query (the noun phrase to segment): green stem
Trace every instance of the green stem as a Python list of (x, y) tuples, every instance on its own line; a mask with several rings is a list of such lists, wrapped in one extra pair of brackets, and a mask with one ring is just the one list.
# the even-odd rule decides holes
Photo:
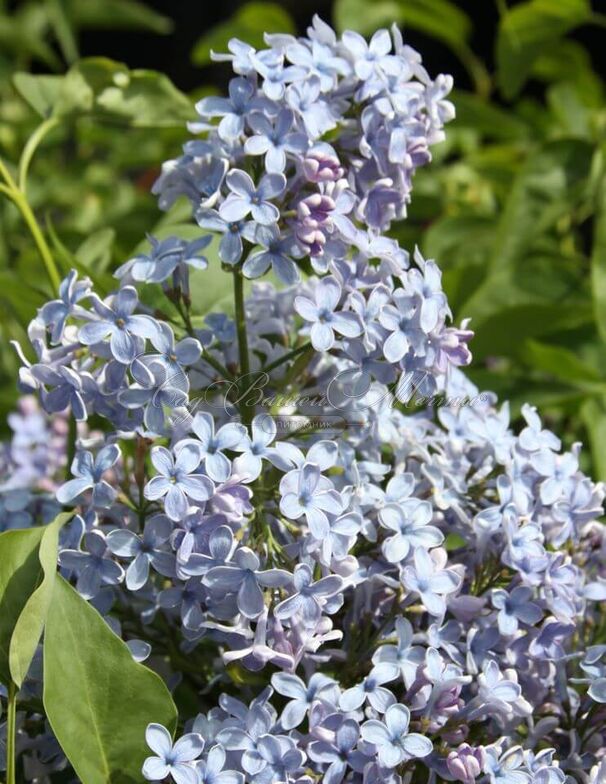
[[(234, 287), (234, 297), (236, 325), (238, 340), (240, 372), (244, 384), (248, 385), (250, 381), (250, 367), (244, 299), (244, 294), (243, 277), (240, 269), (234, 269), (233, 275)], [(247, 404), (247, 400), (243, 400), (241, 409), (242, 420), (245, 425), (250, 426), (254, 414), (253, 407)]]
[[(0, 188), (15, 205), (19, 210), (30, 231), (45, 266), (48, 277), (54, 292), (58, 292), (61, 280), (60, 275), (49, 247), (36, 220), (31, 208), (24, 195), (19, 189), (13, 186), (9, 183), (9, 187), (0, 186)], [(2, 172), (6, 179), (7, 170)]]
[(71, 476), (71, 468), (76, 452), (76, 443), (78, 435), (77, 427), (77, 423), (73, 413), (69, 409), (68, 416), (68, 428), (66, 448), (66, 479), (69, 480)]
[(269, 373), (283, 364), (289, 361), (308, 349), (312, 345), (308, 342), (298, 347), (293, 349), (286, 354), (276, 360), (265, 367), (264, 367), (262, 372)]
[[(195, 331), (191, 319), (188, 306), (182, 304), (180, 296), (176, 296), (171, 300), (174, 304), (182, 319), (187, 332), (190, 336), (196, 338)], [(202, 350), (202, 359), (208, 363), (213, 369), (217, 371), (222, 378), (228, 381), (233, 381), (234, 379), (226, 367), (212, 356), (204, 347)]]
[(11, 680), (8, 687), (7, 731), (6, 748), (7, 772), (7, 784), (16, 784), (15, 767), (16, 769), (16, 714), (17, 692), (17, 687)]
[[(16, 184), (13, 178), (8, 169), (1, 158), (0, 161), (0, 173), (10, 189), (16, 190), (17, 188)], [(6, 192), (8, 189), (4, 187), (1, 189)]]
[(18, 188), (25, 197), (26, 192), (27, 176), (30, 164), (37, 148), (46, 135), (60, 123), (56, 117), (50, 117), (41, 123), (27, 141), (22, 153), (19, 164), (18, 184)]

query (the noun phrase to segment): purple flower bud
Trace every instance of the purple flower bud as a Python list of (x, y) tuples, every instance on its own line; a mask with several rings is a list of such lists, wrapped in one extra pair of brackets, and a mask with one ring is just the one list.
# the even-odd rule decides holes
[(318, 151), (312, 151), (304, 158), (302, 166), (304, 175), (309, 182), (319, 183), (324, 182), (335, 182), (344, 176), (344, 170), (336, 156)]
[(447, 759), (447, 766), (449, 771), (456, 779), (464, 784), (472, 784), (480, 774), (483, 768), (485, 755), (483, 747), (479, 747), (475, 748), (466, 743), (462, 743), (458, 749), (450, 752)]
[(335, 203), (332, 198), (318, 193), (314, 193), (301, 201), (297, 206), (297, 215), (299, 221), (312, 228), (328, 227), (331, 225), (330, 220), (330, 214), (335, 208)]

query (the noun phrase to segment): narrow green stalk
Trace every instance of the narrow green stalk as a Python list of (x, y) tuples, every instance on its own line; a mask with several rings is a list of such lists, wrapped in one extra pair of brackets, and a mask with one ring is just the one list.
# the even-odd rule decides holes
[(16, 715), (17, 693), (17, 687), (11, 680), (8, 687), (7, 731), (6, 746), (6, 755), (7, 767), (6, 771), (7, 777), (7, 784), (16, 784), (16, 777), (15, 773), (16, 765)]
[(283, 356), (279, 358), (263, 368), (263, 373), (269, 373), (283, 364), (288, 362), (308, 349), (312, 345), (308, 342), (293, 349)]
[(70, 409), (68, 416), (68, 428), (66, 450), (66, 479), (69, 480), (71, 476), (71, 468), (76, 452), (76, 443), (78, 435), (77, 426), (77, 422)]
[(34, 215), (32, 210), (23, 193), (15, 185), (6, 168), (2, 165), (0, 171), (8, 183), (8, 187), (0, 186), (0, 190), (12, 201), (19, 210), (25, 222), (28, 227), (45, 266), (48, 277), (54, 292), (58, 292), (61, 278), (52, 254)]
[[(189, 335), (195, 338), (196, 336), (189, 312), (189, 308), (188, 304), (182, 305), (180, 295), (170, 299), (174, 304), (182, 319), (185, 327)], [(217, 360), (204, 348), (202, 350), (202, 357), (224, 380), (233, 381), (233, 377), (225, 366)]]
[(25, 197), (26, 191), (27, 177), (30, 164), (37, 148), (46, 135), (59, 124), (57, 117), (50, 117), (41, 123), (27, 141), (22, 153), (19, 164), (18, 183), (18, 188)]
[[(244, 389), (250, 384), (250, 368), (247, 333), (245, 308), (244, 301), (244, 294), (243, 277), (240, 269), (234, 269), (233, 275), (234, 287), (234, 297), (236, 325), (238, 340), (240, 372), (241, 379), (243, 379)], [(240, 409), (243, 423), (248, 426), (251, 424), (254, 412), (252, 406), (248, 405), (246, 400), (243, 400)]]

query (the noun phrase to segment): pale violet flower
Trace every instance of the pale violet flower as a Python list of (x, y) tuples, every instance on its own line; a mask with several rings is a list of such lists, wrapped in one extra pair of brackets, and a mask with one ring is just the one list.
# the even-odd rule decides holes
[(268, 174), (262, 177), (257, 187), (250, 176), (242, 170), (234, 169), (227, 174), (226, 181), (230, 194), (219, 208), (219, 214), (226, 222), (234, 222), (242, 220), (250, 213), (254, 221), (261, 225), (269, 226), (279, 219), (279, 210), (270, 200), (281, 195), (286, 185), (286, 178), (281, 174)]
[(385, 711), (384, 722), (372, 719), (364, 723), (361, 728), (362, 739), (376, 746), (380, 763), (388, 768), (394, 768), (406, 760), (414, 758), (423, 758), (429, 755), (433, 749), (433, 745), (430, 739), (418, 733), (409, 733), (410, 713), (406, 706), (399, 704), (393, 704)]
[(163, 497), (166, 514), (172, 520), (178, 521), (186, 516), (190, 499), (196, 502), (205, 502), (211, 497), (214, 491), (214, 484), (208, 476), (194, 473), (200, 464), (201, 458), (200, 448), (192, 444), (185, 444), (174, 457), (165, 447), (159, 446), (154, 447), (151, 452), (151, 460), (158, 474), (149, 481), (145, 488), (145, 497), (149, 500), (157, 500)]
[(310, 336), (313, 347), (318, 351), (326, 351), (332, 348), (335, 342), (335, 332), (347, 337), (353, 338), (362, 334), (362, 326), (357, 314), (347, 311), (336, 311), (342, 292), (341, 286), (334, 277), (325, 277), (320, 280), (314, 291), (314, 301), (302, 296), (295, 297), (294, 307), (297, 311), (306, 321), (311, 322)]
[(147, 743), (156, 756), (149, 756), (144, 762), (142, 771), (145, 778), (150, 781), (162, 781), (170, 775), (176, 784), (199, 784), (198, 775), (193, 763), (202, 753), (204, 746), (204, 740), (200, 735), (193, 733), (184, 735), (173, 745), (171, 736), (167, 729), (160, 724), (148, 724), (145, 737)]

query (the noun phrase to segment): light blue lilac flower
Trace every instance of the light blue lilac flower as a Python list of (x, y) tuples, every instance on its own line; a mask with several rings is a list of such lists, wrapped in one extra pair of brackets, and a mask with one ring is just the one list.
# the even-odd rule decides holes
[[(84, 372), (77, 373), (72, 369), (63, 365), (58, 366), (57, 369), (44, 364), (36, 364), (31, 366), (30, 371), (33, 379), (41, 385), (41, 399), (44, 409), (49, 413), (56, 413), (64, 411), (69, 407), (74, 418), (78, 421), (86, 421), (88, 417), (86, 401), (89, 396), (96, 391), (96, 385), (92, 376)], [(46, 385), (53, 388), (49, 391), (45, 390)]]
[(312, 324), (310, 334), (312, 345), (318, 351), (329, 351), (335, 344), (335, 332), (350, 338), (359, 336), (362, 332), (362, 326), (356, 313), (345, 311), (336, 311), (343, 292), (338, 281), (333, 277), (325, 277), (320, 280), (315, 288), (313, 301), (303, 296), (296, 296), (294, 306), (297, 311), (304, 319)]
[(205, 759), (197, 761), (195, 764), (196, 771), (198, 778), (198, 784), (244, 784), (244, 775), (236, 770), (224, 769), (226, 762), (226, 754), (224, 749), (219, 745), (215, 745), (209, 751)]
[(228, 86), (229, 98), (218, 96), (209, 96), (204, 98), (196, 104), (196, 110), (205, 119), (217, 117), (221, 118), (217, 130), (220, 137), (228, 142), (237, 139), (244, 131), (246, 119), (254, 108), (263, 108), (263, 104), (257, 96), (257, 92), (252, 81), (244, 78), (235, 78), (230, 81)]
[(409, 733), (410, 711), (405, 705), (393, 704), (385, 710), (384, 721), (380, 721), (372, 719), (364, 723), (361, 728), (362, 739), (376, 747), (380, 763), (388, 768), (395, 768), (404, 761), (409, 759), (426, 757), (433, 751), (433, 745), (430, 739), (418, 733)]
[(382, 545), (382, 551), (388, 561), (392, 563), (398, 563), (405, 559), (411, 549), (420, 548), (428, 549), (441, 545), (444, 539), (443, 535), (439, 529), (434, 526), (429, 525), (433, 516), (433, 511), (430, 503), (413, 499), (407, 499), (398, 504), (388, 503), (379, 512), (379, 518), (383, 526), (396, 533), (388, 537)]
[(172, 410), (185, 405), (188, 400), (187, 394), (176, 386), (172, 386), (167, 376), (166, 367), (158, 362), (152, 362), (147, 369), (149, 370), (149, 377), (145, 379), (145, 373), (140, 371), (137, 375), (143, 383), (134, 384), (118, 393), (120, 403), (130, 409), (138, 410), (143, 408), (144, 414), (143, 419), (145, 426), (150, 432), (161, 435), (165, 432), (165, 409)]
[(278, 569), (260, 570), (260, 562), (258, 556), (250, 549), (246, 547), (240, 547), (234, 554), (233, 561), (222, 566), (215, 566), (207, 572), (203, 579), (205, 585), (214, 591), (224, 592), (228, 591), (237, 595), (238, 608), (243, 615), (249, 618), (256, 618), (263, 612), (264, 604), (263, 593), (260, 586), (275, 588), (287, 585), (291, 581), (291, 576), (286, 570)]
[(237, 451), (243, 440), (247, 438), (247, 431), (244, 425), (232, 422), (225, 424), (215, 431), (215, 422), (213, 416), (205, 412), (199, 412), (194, 416), (191, 426), (191, 431), (196, 435), (198, 439), (185, 439), (175, 444), (175, 452), (177, 456), (183, 447), (190, 446), (198, 450), (200, 461), (204, 463), (206, 472), (210, 478), (219, 483), (225, 482), (231, 474), (231, 462), (224, 452), (229, 451)]
[(266, 115), (260, 112), (254, 112), (248, 116), (248, 123), (254, 134), (247, 139), (244, 145), (244, 151), (251, 155), (265, 155), (265, 169), (271, 173), (282, 173), (286, 167), (286, 158), (287, 154), (300, 156), (307, 150), (308, 142), (306, 135), (292, 130), (294, 117), (292, 111), (288, 109), (281, 109), (273, 123)]
[(107, 546), (113, 554), (123, 558), (133, 559), (126, 571), (126, 578), (125, 582), (128, 589), (135, 591), (143, 587), (148, 580), (150, 567), (161, 574), (170, 577), (174, 576), (174, 555), (162, 548), (168, 540), (173, 530), (173, 525), (166, 517), (159, 515), (149, 519), (146, 523), (141, 538), (128, 529), (114, 529), (107, 534)]
[(442, 568), (440, 562), (436, 562), (424, 548), (420, 547), (414, 550), (412, 566), (406, 566), (402, 571), (402, 582), (408, 589), (417, 593), (429, 613), (435, 616), (440, 617), (444, 615), (446, 608), (446, 602), (445, 598), (456, 591), (461, 583), (461, 579), (453, 570)]
[(535, 625), (543, 618), (543, 612), (537, 604), (531, 601), (533, 590), (525, 586), (517, 586), (509, 593), (503, 589), (495, 589), (492, 594), (491, 600), (494, 607), (498, 609), (497, 622), (502, 635), (513, 635), (518, 629), (520, 622), (530, 625)]
[(324, 695), (334, 692), (336, 683), (333, 679), (320, 673), (313, 674), (307, 683), (297, 676), (289, 673), (275, 673), (271, 679), (272, 686), (280, 694), (290, 699), (283, 711), (280, 720), (282, 727), (286, 730), (290, 730), (300, 725), (313, 703)]
[(74, 573), (77, 577), (76, 587), (79, 593), (86, 599), (91, 599), (97, 596), (103, 585), (118, 585), (124, 578), (124, 569), (112, 559), (105, 536), (101, 531), (93, 530), (86, 533), (84, 537), (84, 543), (86, 551), (65, 549), (60, 553), (59, 562), (62, 568)]
[(314, 463), (305, 463), (301, 468), (288, 472), (280, 482), (280, 492), (282, 496), (280, 502), (280, 509), (286, 517), (296, 520), (304, 516), (312, 534), (316, 539), (320, 540), (329, 533), (329, 526), (327, 513), (338, 515), (342, 510), (342, 503), (330, 480), (323, 476), (318, 465)]
[(91, 281), (87, 278), (78, 281), (78, 274), (76, 270), (72, 270), (62, 281), (59, 288), (59, 299), (53, 300), (45, 304), (40, 310), (40, 317), (47, 328), (51, 329), (51, 341), (56, 344), (61, 342), (68, 316), (85, 314), (84, 308), (79, 308), (77, 303), (91, 294)]
[(329, 575), (314, 582), (311, 569), (307, 564), (302, 563), (295, 567), (292, 578), (294, 593), (275, 607), (274, 612), (275, 616), (281, 620), (294, 619), (300, 620), (305, 627), (315, 627), (322, 613), (323, 606), (327, 599), (333, 597), (343, 589), (343, 579), (337, 575)]
[(286, 180), (283, 175), (277, 173), (264, 175), (256, 187), (250, 176), (242, 170), (234, 169), (227, 174), (226, 183), (230, 193), (221, 205), (219, 209), (220, 216), (227, 222), (236, 222), (242, 220), (250, 213), (254, 221), (261, 225), (268, 226), (276, 222), (280, 214), (278, 208), (270, 200), (279, 197), (286, 187)]
[(246, 435), (234, 449), (241, 454), (234, 462), (234, 472), (251, 480), (257, 479), (262, 471), (262, 464), (263, 458), (282, 471), (288, 471), (297, 464), (299, 450), (291, 444), (285, 441), (275, 442), (277, 431), (275, 418), (268, 414), (259, 414), (253, 420), (251, 426), (251, 436)]
[(417, 309), (417, 305), (412, 297), (402, 289), (398, 289), (392, 294), (394, 305), (385, 305), (379, 315), (379, 323), (390, 333), (383, 345), (383, 351), (386, 358), (389, 362), (399, 362), (409, 350), (410, 344), (412, 321)]
[(217, 211), (209, 208), (200, 208), (195, 212), (196, 221), (201, 228), (223, 234), (218, 249), (220, 260), (227, 264), (233, 265), (240, 261), (243, 251), (243, 239), (252, 244), (256, 242), (256, 225), (251, 221), (233, 221), (229, 222), (223, 219)]
[(257, 228), (256, 237), (256, 242), (261, 246), (262, 250), (252, 253), (243, 264), (242, 271), (247, 278), (254, 279), (260, 277), (271, 268), (281, 282), (287, 285), (292, 285), (299, 280), (299, 272), (293, 259), (301, 254), (293, 237), (288, 234), (284, 235), (274, 226), (262, 225)]
[(485, 758), (484, 771), (488, 776), (490, 784), (531, 784), (531, 776), (523, 769), (524, 765), (523, 751), (518, 745), (511, 748), (503, 753), (498, 746), (485, 747)]
[(373, 664), (378, 664), (382, 662), (397, 665), (408, 689), (415, 680), (419, 666), (424, 660), (424, 651), (422, 647), (413, 645), (413, 628), (409, 621), (400, 615), (395, 622), (395, 629), (397, 641), (395, 645), (390, 643), (379, 646), (373, 656)]
[(138, 344), (134, 337), (147, 338), (151, 339), (159, 335), (159, 326), (151, 317), (143, 315), (133, 315), (138, 303), (138, 297), (135, 287), (125, 286), (115, 296), (104, 302), (97, 297), (91, 299), (93, 307), (99, 318), (91, 321), (80, 328), (79, 335), (80, 341), (86, 345), (92, 345), (102, 342), (108, 335), (110, 339), (110, 346), (113, 357), (121, 363), (128, 364), (134, 360), (138, 352)]
[(173, 330), (169, 325), (163, 322), (159, 322), (159, 331), (150, 337), (150, 341), (158, 353), (146, 354), (137, 358), (132, 367), (133, 374), (138, 380), (142, 377), (144, 384), (149, 377), (149, 372), (143, 371), (143, 377), (138, 369), (142, 363), (148, 370), (155, 363), (161, 364), (164, 368), (166, 375), (166, 383), (170, 386), (186, 391), (189, 389), (189, 382), (184, 367), (194, 364), (200, 357), (202, 348), (200, 343), (196, 338), (186, 337), (176, 342)]
[(200, 449), (193, 444), (185, 444), (174, 457), (167, 449), (161, 446), (154, 447), (151, 452), (151, 460), (158, 474), (150, 479), (145, 488), (145, 497), (149, 500), (157, 500), (164, 497), (164, 505), (167, 516), (172, 520), (178, 521), (187, 514), (190, 499), (195, 502), (207, 502), (214, 492), (214, 485), (209, 477), (202, 474), (194, 473), (200, 464), (201, 458)]
[(341, 709), (346, 712), (354, 711), (361, 707), (366, 701), (379, 713), (385, 713), (391, 705), (395, 704), (396, 700), (393, 694), (389, 689), (385, 688), (383, 684), (392, 682), (398, 678), (399, 672), (398, 668), (393, 664), (385, 662), (380, 662), (374, 666), (370, 673), (357, 685), (345, 690), (340, 697), (339, 705)]
[(198, 775), (193, 763), (202, 753), (204, 746), (204, 740), (200, 735), (193, 733), (183, 735), (177, 742), (173, 744), (171, 735), (166, 728), (161, 725), (152, 723), (148, 725), (145, 736), (147, 744), (156, 755), (146, 758), (143, 767), (143, 774), (148, 781), (162, 781), (170, 775), (176, 784), (199, 784)]
[(301, 750), (297, 748), (294, 740), (287, 736), (279, 736), (265, 735), (258, 740), (257, 751), (261, 760), (265, 763), (263, 768), (250, 779), (253, 784), (271, 784), (282, 781), (294, 780), (295, 773), (299, 772), (305, 760), (305, 756)]
[(334, 738), (332, 742), (325, 740), (315, 740), (310, 743), (306, 751), (313, 761), (329, 765), (322, 780), (327, 784), (341, 784), (349, 768), (358, 773), (363, 772), (370, 758), (357, 748), (360, 737), (360, 727), (357, 721), (350, 719), (343, 719), (334, 733)]
[(71, 467), (72, 474), (77, 478), (65, 482), (57, 491), (56, 496), (58, 501), (63, 504), (71, 503), (87, 490), (92, 490), (91, 506), (98, 508), (109, 508), (116, 498), (117, 492), (112, 486), (103, 479), (103, 474), (108, 471), (116, 464), (120, 457), (120, 448), (114, 444), (110, 444), (103, 447), (95, 456), (89, 451), (84, 450), (77, 452)]

